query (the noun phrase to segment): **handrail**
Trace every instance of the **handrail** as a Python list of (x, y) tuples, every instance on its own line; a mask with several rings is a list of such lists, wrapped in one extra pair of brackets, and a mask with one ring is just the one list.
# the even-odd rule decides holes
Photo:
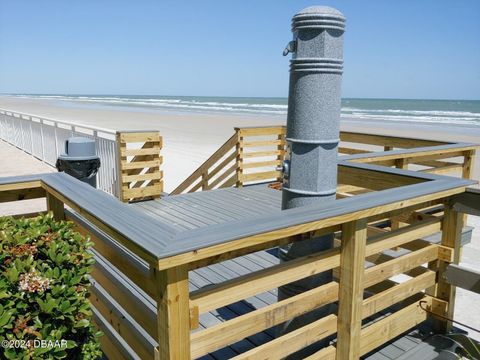
[[(232, 137), (201, 165), (170, 194), (173, 195), (200, 190), (209, 190), (215, 187), (206, 185), (211, 175), (208, 169), (218, 163), (214, 173), (225, 171), (237, 173), (236, 185), (232, 182), (224, 183), (222, 187), (234, 185), (240, 187), (255, 181), (281, 181), (283, 175), (277, 170), (283, 160), (285, 153), (285, 126), (259, 126), (257, 127), (237, 127)], [(341, 131), (340, 136), (341, 140), (350, 143), (358, 143), (384, 147), (382, 151), (376, 151), (352, 148), (344, 146), (339, 148), (339, 153), (348, 154), (339, 158), (340, 162), (347, 161), (361, 163), (369, 163), (400, 168), (406, 168), (409, 163), (427, 167), (421, 171), (444, 174), (462, 170), (462, 176), (469, 179), (472, 175), (471, 166), (471, 159), (478, 145), (469, 143), (457, 143), (422, 139), (411, 137), (402, 137)], [(237, 161), (232, 165), (233, 156), (220, 163), (217, 161), (236, 147)], [(464, 162), (460, 163), (441, 161), (455, 156), (464, 156)], [(275, 135), (277, 139), (261, 140), (249, 140), (250, 136), (262, 137)], [(270, 156), (268, 160), (264, 159)]]
[[(0, 202), (45, 197), (49, 208), (57, 219), (70, 219), (92, 236), (99, 265), (93, 271), (92, 301), (97, 323), (106, 328), (110, 343), (115, 343), (115, 337), (121, 337), (133, 352), (143, 358), (171, 359), (176, 358), (188, 359), (206, 354), (328, 304), (339, 301), (338, 315), (331, 314), (239, 355), (237, 359), (262, 358), (280, 358), (336, 333), (336, 347), (330, 346), (313, 356), (321, 358), (327, 353), (334, 356), (339, 347), (357, 346), (356, 353), (365, 354), (428, 318), (418, 301), (427, 304), (432, 312), (452, 318), (454, 294), (444, 276), (447, 265), (459, 261), (463, 216), (454, 206), (476, 200), (478, 194), (465, 189), (476, 182), (470, 180), (405, 169), (401, 166), (392, 168), (370, 163), (356, 163), (344, 159), (339, 162), (339, 180), (349, 186), (362, 189), (370, 188), (374, 191), (344, 198), (329, 204), (316, 204), (300, 208), (254, 215), (213, 225), (183, 230), (170, 224), (162, 216), (152, 217), (62, 173), (6, 178), (0, 179)], [(189, 292), (189, 273), (205, 266), (303, 239), (335, 232), (342, 246), (319, 254), (315, 254), (236, 277), (193, 292)], [(339, 275), (339, 280), (275, 303), (270, 304), (196, 332), (190, 331), (199, 327), (200, 315), (207, 312), (328, 269)], [(396, 304), (401, 309), (363, 328), (361, 320)], [(456, 144), (433, 146), (472, 155), (475, 148)], [(235, 139), (235, 155), (239, 150), (238, 143), (256, 146), (265, 140), (248, 141)], [(425, 215), (422, 209), (440, 205), (442, 214)], [(398, 274), (407, 274), (412, 278), (402, 283), (396, 283), (389, 279)], [(381, 252), (396, 247), (402, 247), (407, 252), (397, 256)], [(423, 239), (442, 230), (439, 244)], [(128, 152), (124, 148), (123, 155), (146, 154), (144, 148)], [(441, 266), (425, 269), (423, 264), (436, 262)], [(350, 342), (352, 330), (361, 342)], [(423, 159), (424, 163), (443, 166), (436, 161)], [(364, 299), (364, 287), (373, 295)], [(276, 139), (273, 146), (283, 146), (281, 139)], [(364, 270), (365, 260), (373, 265)], [(390, 160), (395, 151), (386, 151)], [(448, 327), (448, 320), (439, 325)], [(474, 194), (465, 197), (456, 194)]]
[(15, 116), (14, 114), (19, 115), (22, 119), (24, 115), (25, 116), (31, 118), (25, 120), (37, 119), (41, 120), (45, 120), (69, 126), (73, 126), (83, 128), (81, 129), (86, 129), (98, 131), (108, 134), (115, 135), (116, 131), (112, 129), (91, 125), (87, 125), (79, 123), (72, 121), (68, 121), (55, 119), (32, 114), (20, 112), (12, 110), (4, 109), (0, 109), (0, 114), (6, 115), (7, 112)]
[[(221, 159), (230, 151), (234, 150), (237, 143), (237, 136), (238, 135), (234, 134), (217, 150), (201, 165), (189, 176), (169, 194), (174, 195), (179, 194), (183, 192), (197, 181), (202, 180), (208, 180), (208, 170)], [(221, 163), (218, 167), (218, 169), (214, 169), (214, 174), (218, 173), (224, 167), (230, 163), (232, 159), (225, 164)], [(205, 184), (199, 186), (205, 186)]]
[[(280, 180), (280, 172), (274, 168), (280, 165), (283, 159), (285, 142), (283, 127), (235, 128), (235, 133), (200, 166), (169, 194), (176, 195), (185, 192), (194, 192), (198, 190), (206, 190), (234, 186), (240, 187), (249, 183), (268, 180)], [(267, 139), (249, 141), (250, 137), (262, 137)], [(268, 138), (274, 135), (274, 139)]]
[(0, 139), (4, 140), (53, 167), (55, 166), (57, 158), (64, 150), (65, 141), (71, 136), (77, 135), (92, 138), (96, 141), (97, 154), (100, 158), (101, 164), (97, 177), (97, 186), (104, 191), (118, 197), (119, 181), (118, 176), (116, 143), (115, 138), (116, 131), (96, 126), (91, 126), (78, 123), (53, 119), (30, 114), (17, 112), (4, 109), (0, 109)]
[[(300, 349), (328, 335), (338, 334), (337, 347), (347, 345), (346, 327), (355, 326), (361, 332), (361, 354), (371, 350), (426, 319), (428, 315), (419, 308), (418, 300), (425, 301), (438, 314), (442, 308), (450, 309), (453, 302), (450, 292), (422, 293), (436, 284), (442, 289), (448, 285), (442, 279), (443, 267), (431, 270), (421, 267), (426, 262), (456, 263), (459, 253), (461, 217), (447, 200), (461, 192), (474, 181), (375, 165), (341, 162), (342, 173), (354, 179), (365, 173), (378, 174), (387, 182), (389, 176), (398, 187), (365, 194), (339, 200), (333, 204), (307, 206), (191, 230), (179, 230), (162, 219), (149, 216), (65, 174), (58, 173), (0, 179), (0, 202), (46, 196), (49, 210), (59, 219), (65, 218), (75, 221), (79, 227), (93, 226), (100, 231), (91, 231), (99, 264), (93, 272), (92, 302), (98, 324), (104, 328), (109, 323), (115, 327), (107, 335), (121, 337), (140, 357), (153, 359), (156, 351), (159, 359), (191, 358), (203, 355), (317, 308), (338, 300), (340, 305), (338, 316), (332, 314), (240, 355), (239, 359), (271, 357), (277, 358)], [(342, 247), (281, 264), (191, 293), (189, 289), (189, 271), (203, 266), (293, 241), (301, 234), (341, 231)], [(200, 314), (272, 288), (329, 269), (336, 270), (340, 267), (340, 282), (333, 281), (318, 288), (192, 333), (191, 329), (197, 328)], [(373, 223), (437, 204), (446, 203), (443, 216), (402, 216), (406, 226), (388, 230), (377, 228), (378, 232), (369, 232)], [(400, 304), (402, 309), (360, 330), (361, 318), (370, 316), (394, 304)], [(376, 256), (380, 251), (401, 245), (410, 252), (399, 257)], [(441, 243), (437, 244), (420, 239), (441, 229), (443, 233)], [(408, 273), (412, 278), (401, 284), (392, 283), (388, 278), (401, 273)], [(378, 287), (371, 297), (364, 299), (363, 288)], [(359, 312), (362, 316), (358, 321), (349, 316), (350, 312)], [(387, 337), (379, 339), (372, 335), (376, 332), (388, 333)], [(365, 259), (375, 265), (364, 270)], [(275, 345), (289, 341), (288, 349)], [(384, 328), (391, 328), (398, 332), (385, 332)], [(145, 318), (150, 314), (157, 314), (155, 318)], [(67, 205), (75, 214), (65, 210)], [(357, 271), (365, 271), (362, 278)]]

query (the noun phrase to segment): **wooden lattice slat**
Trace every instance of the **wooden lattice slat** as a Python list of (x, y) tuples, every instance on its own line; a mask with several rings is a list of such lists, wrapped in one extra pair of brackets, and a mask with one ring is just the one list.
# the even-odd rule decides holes
[(147, 132), (117, 132), (117, 138), (119, 162), (120, 199), (124, 202), (130, 202), (158, 198), (160, 197), (163, 190), (163, 173), (160, 169), (163, 159), (160, 153), (163, 144), (162, 139), (158, 131), (149, 131)]

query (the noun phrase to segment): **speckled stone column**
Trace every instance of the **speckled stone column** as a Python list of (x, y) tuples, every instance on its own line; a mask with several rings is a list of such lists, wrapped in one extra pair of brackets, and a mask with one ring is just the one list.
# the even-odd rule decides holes
[[(326, 203), (335, 201), (337, 181), (337, 163), (341, 101), (341, 83), (343, 68), (343, 37), (345, 25), (345, 17), (337, 10), (329, 7), (315, 6), (304, 9), (293, 17), (292, 22), (293, 41), (289, 43), (284, 53), (292, 52), (289, 92), (287, 124), (287, 153), (284, 165), (284, 179), (282, 197), (282, 209), (294, 208), (320, 202)], [(318, 238), (299, 242), (279, 249), (280, 260), (285, 261), (328, 249), (333, 247), (333, 234)], [(326, 272), (279, 288), (278, 298), (281, 300), (328, 282), (332, 279), (331, 272)], [(299, 322), (299, 317), (293, 321)]]

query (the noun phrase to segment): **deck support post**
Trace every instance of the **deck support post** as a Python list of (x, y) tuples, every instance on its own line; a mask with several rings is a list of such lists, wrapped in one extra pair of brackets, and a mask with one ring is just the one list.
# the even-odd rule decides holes
[(63, 202), (58, 199), (51, 194), (47, 192), (46, 194), (47, 210), (48, 211), (53, 213), (54, 219), (58, 221), (60, 220), (64, 220), (65, 218), (64, 206)]
[[(470, 150), (465, 152), (464, 155), (464, 159), (462, 171), (462, 178), (468, 179), (472, 179), (473, 177), (474, 167), (476, 156), (476, 150), (474, 149), (475, 150)], [(463, 219), (465, 225), (466, 225), (468, 218), (468, 214), (464, 214)]]
[[(441, 245), (453, 248), (454, 254), (453, 264), (458, 264), (460, 260), (460, 255), (461, 237), (463, 225), (463, 214), (456, 211), (450, 204), (446, 204), (445, 207), (442, 231)], [(443, 315), (448, 318), (452, 319), (454, 314), (456, 287), (450, 284), (446, 281), (445, 274), (449, 262), (438, 260), (438, 281), (435, 292), (435, 297), (448, 303), (447, 307)], [(443, 319), (435, 318), (434, 327), (436, 331), (445, 333), (451, 330), (452, 322)]]
[(190, 320), (189, 297), (188, 270), (185, 265), (157, 272), (157, 316), (158, 338), (159, 347), (156, 353), (156, 360), (190, 359)]
[(126, 143), (121, 140), (121, 132), (116, 132), (117, 158), (117, 180), (119, 185), (117, 190), (119, 191), (118, 196), (119, 200), (123, 202), (128, 202), (128, 198), (125, 198), (124, 193), (128, 190), (128, 186), (123, 183), (123, 172), (121, 167), (122, 163), (127, 163), (127, 157), (121, 154), (126, 151)]
[(236, 153), (236, 174), (237, 178), (236, 185), (237, 188), (243, 187), (243, 139), (242, 130), (239, 128), (235, 128), (236, 134), (237, 134)]
[(360, 346), (363, 296), (364, 286), (363, 282), (364, 274), (365, 253), (367, 234), (367, 224), (366, 220), (357, 220), (342, 225), (342, 239), (340, 265), (339, 301), (338, 320), (338, 336), (336, 359), (355, 360), (360, 358)]

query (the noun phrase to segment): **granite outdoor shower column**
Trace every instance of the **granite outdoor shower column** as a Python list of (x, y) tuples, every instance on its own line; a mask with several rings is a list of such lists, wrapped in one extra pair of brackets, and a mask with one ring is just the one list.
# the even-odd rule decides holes
[[(287, 124), (287, 153), (283, 168), (284, 176), (282, 199), (282, 209), (290, 209), (316, 203), (332, 203), (336, 199), (337, 176), (337, 152), (338, 148), (341, 100), (341, 83), (343, 67), (343, 37), (345, 25), (345, 18), (338, 10), (328, 7), (316, 6), (304, 9), (294, 16), (292, 20), (293, 39), (285, 49), (284, 56), (292, 51), (289, 92)], [(295, 243), (279, 249), (280, 261), (288, 261), (295, 258), (326, 250), (333, 247), (333, 234)], [(333, 276), (329, 271), (280, 287), (278, 296), (279, 300), (289, 297), (331, 281)], [(288, 331), (312, 320), (311, 317), (297, 317), (280, 332)], [(324, 315), (330, 309), (323, 309)]]

